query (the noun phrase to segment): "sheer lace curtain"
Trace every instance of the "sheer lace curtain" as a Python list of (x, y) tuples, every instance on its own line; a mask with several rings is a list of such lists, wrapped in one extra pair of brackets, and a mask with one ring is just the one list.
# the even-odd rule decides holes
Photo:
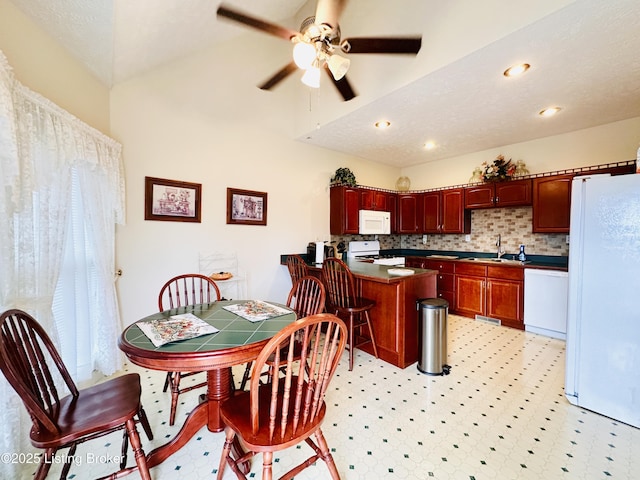
[[(124, 175), (120, 145), (19, 83), (15, 78), (5, 57), (0, 50), (0, 233), (0, 311), (18, 307), (29, 312), (43, 325), (59, 348), (62, 342), (66, 346), (63, 358), (78, 381), (83, 379), (78, 367), (83, 366), (84, 376), (96, 369), (108, 376), (122, 367), (122, 358), (117, 347), (117, 339), (122, 329), (115, 290), (115, 224), (124, 222)], [(0, 380), (0, 443), (3, 452), (25, 452), (29, 450), (27, 441), (30, 422), (19, 399), (2, 376)], [(82, 309), (75, 308), (75, 297), (65, 295), (60, 278), (73, 279), (78, 274), (89, 280), (75, 283), (74, 290), (81, 286)], [(82, 246), (79, 256), (88, 260), (79, 266), (73, 259), (78, 246)], [(73, 345), (86, 345), (90, 345), (79, 356)], [(14, 473), (1, 471), (1, 478), (15, 478)], [(79, 235), (71, 235), (70, 225), (75, 222)], [(76, 331), (85, 330), (85, 338), (76, 340)]]

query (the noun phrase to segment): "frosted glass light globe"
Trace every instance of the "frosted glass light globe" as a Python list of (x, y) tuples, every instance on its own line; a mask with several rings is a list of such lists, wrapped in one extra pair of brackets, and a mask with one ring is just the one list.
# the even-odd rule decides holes
[(294, 45), (293, 51), (293, 57), (294, 61), (298, 67), (305, 70), (309, 68), (316, 57), (316, 52), (314, 46), (308, 43), (303, 42), (299, 42)]

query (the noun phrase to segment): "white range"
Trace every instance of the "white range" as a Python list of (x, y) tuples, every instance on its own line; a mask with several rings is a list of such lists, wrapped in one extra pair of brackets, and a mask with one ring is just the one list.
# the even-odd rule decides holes
[(363, 261), (367, 261), (375, 264), (391, 266), (405, 266), (405, 258), (391, 255), (380, 255), (380, 242), (376, 240), (373, 241), (351, 241), (348, 246), (347, 257), (350, 259), (355, 259)]

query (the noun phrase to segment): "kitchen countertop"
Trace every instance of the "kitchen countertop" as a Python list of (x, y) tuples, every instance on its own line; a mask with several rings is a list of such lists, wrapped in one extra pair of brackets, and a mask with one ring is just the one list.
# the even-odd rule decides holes
[[(437, 270), (424, 269), (412, 267), (408, 269), (415, 272), (411, 275), (395, 275), (389, 273), (389, 269), (397, 269), (400, 267), (381, 265), (355, 260), (351, 260), (347, 259), (345, 262), (355, 277), (383, 283), (391, 283), (401, 281), (409, 277), (413, 277), (421, 275), (437, 275)], [(310, 263), (308, 268), (320, 270), (323, 268), (320, 264)]]
[[(379, 251), (381, 255), (389, 255), (401, 257), (422, 257), (435, 260), (456, 261), (472, 258), (486, 258), (487, 262), (479, 262), (483, 264), (489, 264), (503, 266), (511, 266), (519, 268), (538, 268), (568, 271), (568, 257), (564, 256), (528, 255), (526, 264), (508, 262), (502, 263), (489, 261), (490, 258), (497, 258), (495, 253), (452, 251), (425, 250), (413, 249), (389, 249)], [(381, 265), (374, 265), (363, 262), (353, 261), (349, 264), (347, 258), (347, 263), (352, 270), (355, 263), (359, 264), (370, 265), (376, 267), (385, 267)], [(380, 274), (384, 276), (386, 272), (376, 271), (367, 268), (368, 273)], [(288, 255), (285, 254), (281, 256), (281, 264), (286, 266), (286, 259)], [(515, 254), (505, 254), (502, 258), (512, 259)], [(306, 259), (307, 254), (299, 254)], [(309, 263), (310, 267), (316, 264)]]
[[(408, 257), (422, 257), (437, 260), (453, 260), (457, 261), (472, 258), (486, 258), (488, 264), (490, 258), (496, 258), (496, 253), (452, 251), (443, 251), (408, 249), (389, 249), (380, 251), (380, 255), (390, 255)], [(528, 255), (526, 264), (505, 262), (506, 263), (490, 262), (493, 264), (503, 266), (511, 266), (523, 268), (544, 268), (568, 271), (568, 257), (564, 256)], [(517, 258), (515, 254), (504, 254), (503, 258), (510, 259)]]

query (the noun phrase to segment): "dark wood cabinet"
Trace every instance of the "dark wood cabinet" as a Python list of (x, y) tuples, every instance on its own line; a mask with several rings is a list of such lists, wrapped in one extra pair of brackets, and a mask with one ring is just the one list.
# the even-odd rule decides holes
[(570, 223), (571, 195), (571, 189), (573, 178), (580, 175), (610, 174), (615, 175), (631, 174), (635, 172), (635, 166), (633, 162), (623, 165), (594, 168), (569, 174), (545, 176), (533, 179), (532, 205), (532, 233), (569, 233)]
[(486, 274), (487, 266), (479, 264), (472, 264), (461, 262), (455, 263), (455, 298), (454, 309), (456, 313), (473, 318), (476, 315), (484, 315), (486, 310)]
[(360, 209), (369, 210), (386, 211), (390, 211), (389, 200), (389, 193), (381, 191), (369, 189), (360, 189)]
[(488, 266), (487, 271), (486, 316), (501, 320), (502, 325), (520, 329), (524, 329), (523, 317), (524, 311), (524, 269), (515, 267)]
[(336, 186), (330, 188), (330, 233), (333, 235), (356, 234), (359, 232), (359, 221), (360, 193), (357, 187)]
[(413, 267), (414, 268), (426, 268), (426, 264), (427, 260), (425, 258), (421, 257), (420, 257), (409, 256), (405, 258), (405, 267), (409, 268)]
[(416, 234), (422, 232), (422, 223), (421, 219), (422, 209), (422, 194), (416, 193), (403, 193), (397, 195), (397, 233), (406, 234)]
[(527, 206), (532, 204), (532, 182), (529, 178), (525, 180), (513, 180), (488, 184), (484, 184), (465, 188), (465, 209), (471, 209), (513, 206)]
[(395, 193), (390, 193), (388, 199), (389, 205), (390, 219), (390, 223), (391, 233), (394, 234), (398, 233), (398, 220), (397, 222), (398, 216), (398, 195)]
[(442, 197), (440, 191), (434, 192), (427, 192), (422, 195), (422, 233), (440, 233), (442, 201)]
[(523, 319), (524, 293), (524, 269), (518, 267), (488, 266), (481, 264), (471, 264), (458, 261), (455, 265), (455, 312), (462, 315), (472, 317), (479, 315), (499, 320), (502, 325), (520, 329), (524, 329)]
[(532, 233), (569, 233), (571, 198), (571, 186), (574, 175), (571, 174), (534, 178), (533, 182)]
[(453, 310), (455, 306), (455, 291), (454, 268), (455, 263), (451, 261), (435, 260), (425, 259), (422, 264), (422, 268), (430, 269), (438, 271), (436, 287), (437, 285), (437, 297), (445, 300), (449, 303), (450, 309)]
[(457, 188), (423, 193), (422, 202), (422, 233), (469, 233), (471, 229), (471, 218), (470, 213), (464, 209), (464, 188)]
[(441, 233), (470, 233), (471, 229), (471, 214), (464, 209), (464, 188), (442, 190), (442, 222)]

